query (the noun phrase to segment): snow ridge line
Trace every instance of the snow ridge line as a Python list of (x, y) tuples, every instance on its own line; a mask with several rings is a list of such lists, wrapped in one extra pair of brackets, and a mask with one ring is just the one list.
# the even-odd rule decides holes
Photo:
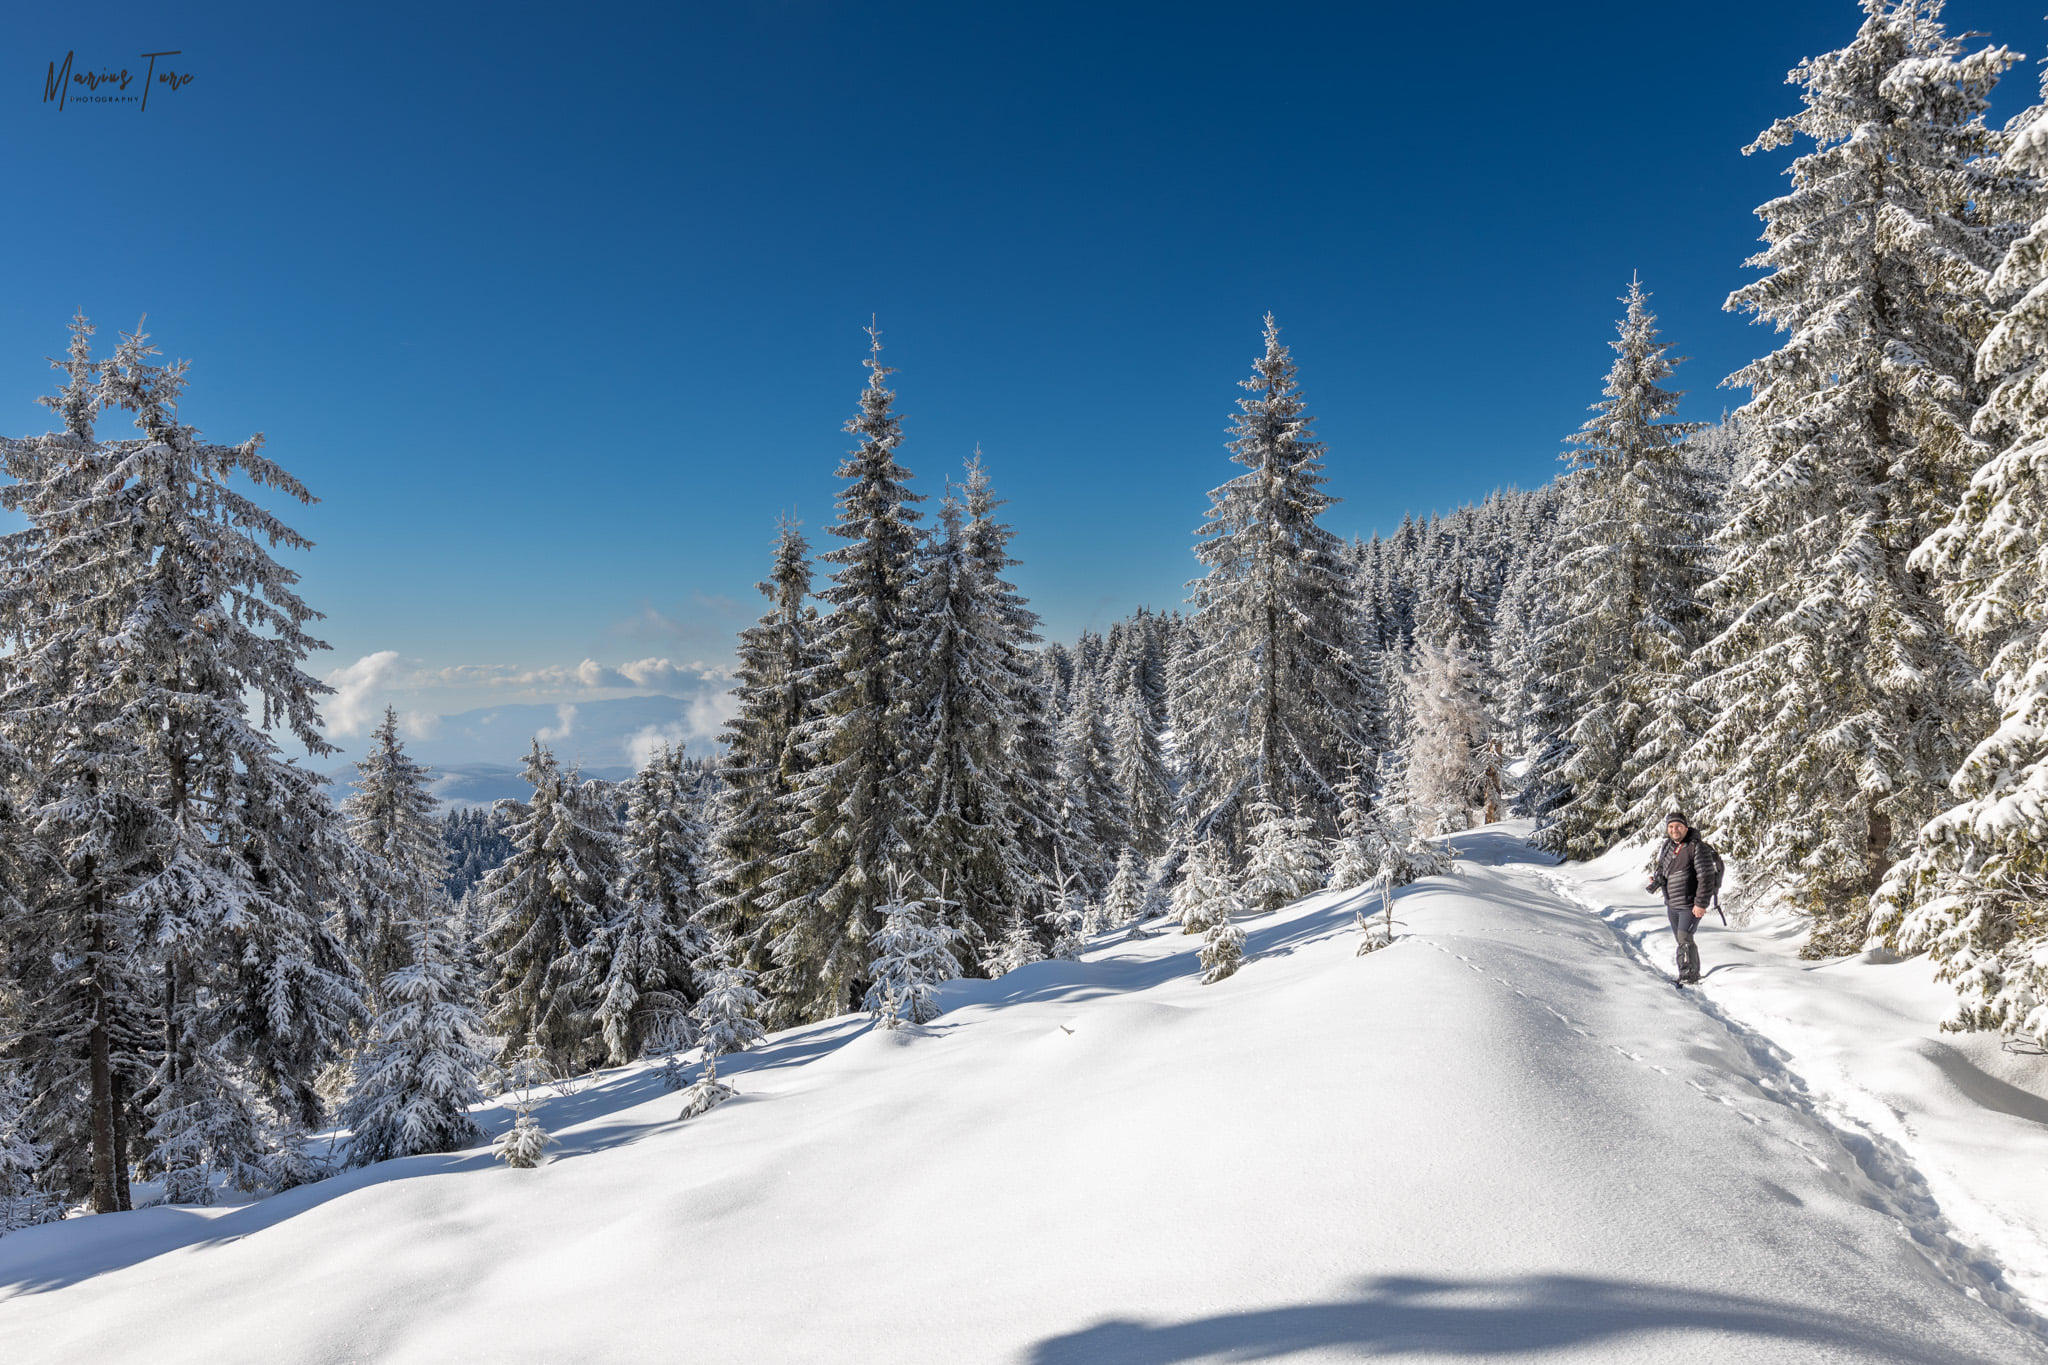
[[(1968, 1297), (1986, 1305), (2016, 1327), (2048, 1346), (2048, 1323), (2010, 1283), (1994, 1257), (1960, 1240), (1906, 1148), (1876, 1133), (1809, 1086), (1787, 1053), (1766, 1034), (1739, 1020), (1697, 988), (1684, 992), (1693, 1006), (1722, 1026), (1760, 1070), (1752, 1080), (1760, 1094), (1806, 1116), (1834, 1140), (1865, 1187), (1867, 1205), (1892, 1218), (1932, 1266)], [(1666, 982), (1670, 979), (1619, 921), (1625, 912), (1592, 898), (1570, 879), (1546, 870), (1539, 873), (1557, 894), (1591, 912), (1618, 940), (1625, 953), (1647, 972)]]

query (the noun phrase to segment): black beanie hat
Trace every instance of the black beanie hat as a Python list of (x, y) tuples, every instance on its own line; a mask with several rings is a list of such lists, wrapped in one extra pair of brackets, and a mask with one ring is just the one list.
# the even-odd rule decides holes
[(1685, 825), (1690, 829), (1690, 822), (1685, 815), (1676, 811), (1674, 811), (1666, 815), (1664, 822), (1667, 826), (1674, 821)]

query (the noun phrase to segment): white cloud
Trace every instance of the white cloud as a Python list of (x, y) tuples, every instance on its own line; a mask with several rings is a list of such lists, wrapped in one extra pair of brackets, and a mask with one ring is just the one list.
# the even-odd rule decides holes
[(324, 710), (331, 733), (338, 735), (355, 735), (368, 728), (381, 710), (374, 695), (392, 686), (400, 657), (395, 650), (383, 650), (364, 656), (351, 665), (330, 673), (325, 680), (336, 689)]
[(560, 704), (556, 707), (557, 725), (553, 727), (544, 727), (535, 733), (534, 738), (544, 743), (551, 743), (565, 738), (573, 732), (577, 709), (574, 704)]
[(571, 691), (661, 691), (697, 683), (723, 680), (727, 670), (699, 661), (680, 663), (664, 658), (649, 658), (614, 666), (587, 659), (573, 666), (553, 665), (529, 669), (512, 665), (464, 664), (418, 673), (414, 680), (414, 686), (475, 687), (502, 689)]
[(649, 725), (635, 732), (624, 741), (625, 752), (631, 766), (636, 769), (644, 768), (657, 748), (664, 747), (674, 750), (685, 747), (690, 736), (690, 729), (680, 722), (665, 724)]
[(730, 689), (701, 692), (691, 700), (688, 713), (691, 737), (708, 742), (715, 742), (726, 722), (738, 714), (738, 699)]

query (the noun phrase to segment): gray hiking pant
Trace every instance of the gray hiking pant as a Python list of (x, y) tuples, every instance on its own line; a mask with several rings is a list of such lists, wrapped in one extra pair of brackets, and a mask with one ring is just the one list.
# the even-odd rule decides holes
[(1697, 981), (1701, 974), (1701, 961), (1696, 942), (1695, 929), (1703, 917), (1694, 917), (1691, 906), (1681, 908), (1667, 908), (1668, 918), (1677, 942), (1676, 963), (1678, 979), (1685, 981)]

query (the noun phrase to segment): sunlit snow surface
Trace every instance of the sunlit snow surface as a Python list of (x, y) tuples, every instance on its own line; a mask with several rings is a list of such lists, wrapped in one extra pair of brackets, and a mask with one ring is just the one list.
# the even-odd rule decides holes
[[(1802, 1064), (1804, 1042), (1777, 1043), (1748, 1022), (1771, 1008), (1763, 974), (1803, 971), (1766, 925), (1747, 932), (1752, 994), (1737, 1002), (1736, 935), (1707, 934), (1705, 991), (1680, 994), (1632, 938), (1648, 908), (1629, 864), (1557, 869), (1497, 828), (1457, 838), (1465, 863), (1399, 894), (1400, 943), (1359, 958), (1351, 895), (1320, 896), (1246, 925), (1249, 959), (1235, 978), (1203, 987), (1192, 936), (1098, 943), (1084, 958), (947, 988), (947, 1013), (927, 1030), (886, 1035), (854, 1017), (785, 1033), (721, 1068), (743, 1097), (682, 1125), (653, 1065), (603, 1073), (538, 1112), (560, 1143), (540, 1170), (501, 1170), (482, 1151), (386, 1164), (231, 1211), (161, 1209), (57, 1224), (0, 1239), (0, 1361), (882, 1361), (1149, 1362), (1283, 1360), (1816, 1361), (2008, 1362), (2048, 1358), (2017, 1287), (2038, 1267), (2027, 1210), (2005, 1197), (1999, 1171), (1924, 1172), (1913, 1146), (1863, 1122)], [(2029, 1142), (2038, 1184), (2046, 1114), (2028, 1110), (1982, 1146)], [(1982, 1094), (2023, 1111), (2034, 1093), (2003, 1080)], [(1927, 1089), (1909, 1076), (1879, 1089), (1914, 1104)], [(1899, 1026), (1931, 1040), (1939, 1003)]]

